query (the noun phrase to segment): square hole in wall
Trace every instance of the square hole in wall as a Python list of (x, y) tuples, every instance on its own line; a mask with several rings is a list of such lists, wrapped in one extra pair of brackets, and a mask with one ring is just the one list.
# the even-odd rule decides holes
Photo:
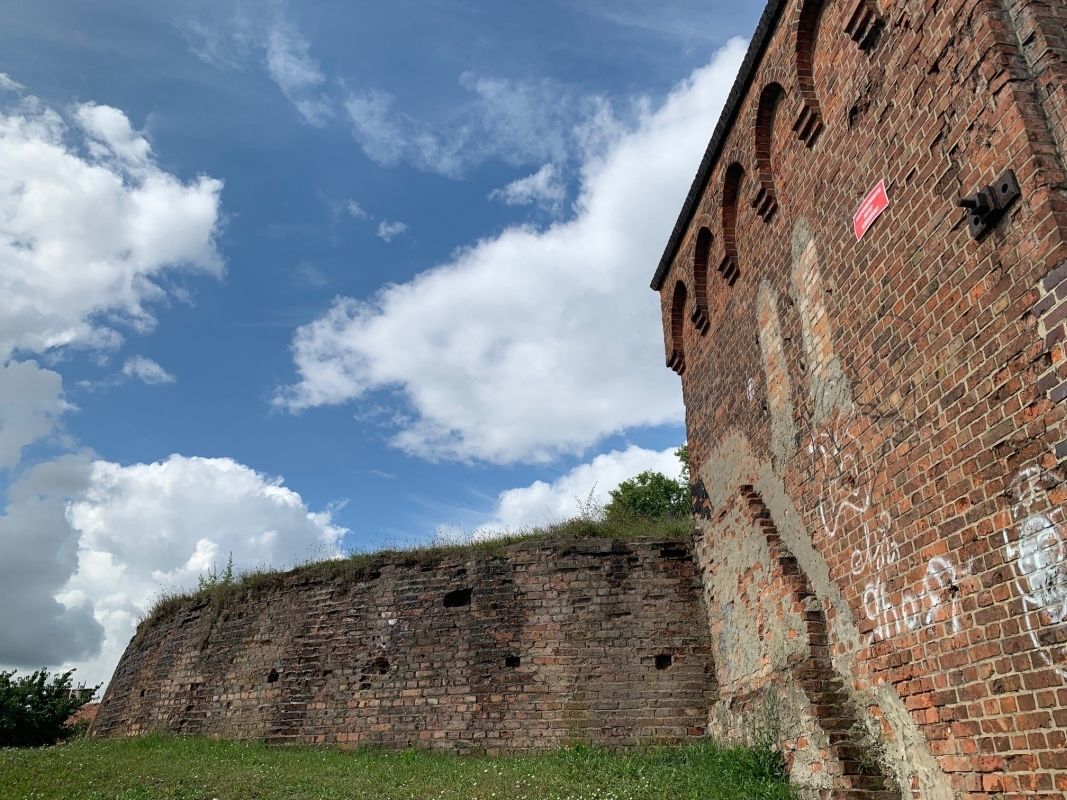
[(466, 606), (470, 604), (472, 593), (472, 588), (464, 588), (448, 592), (444, 597), (444, 606), (450, 608)]

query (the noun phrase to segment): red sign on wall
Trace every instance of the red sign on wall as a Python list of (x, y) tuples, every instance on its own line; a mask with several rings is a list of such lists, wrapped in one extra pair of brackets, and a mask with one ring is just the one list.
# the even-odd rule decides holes
[(890, 205), (883, 178), (876, 184), (861, 203), (853, 215), (853, 228), (857, 241), (861, 240), (865, 234), (877, 218)]

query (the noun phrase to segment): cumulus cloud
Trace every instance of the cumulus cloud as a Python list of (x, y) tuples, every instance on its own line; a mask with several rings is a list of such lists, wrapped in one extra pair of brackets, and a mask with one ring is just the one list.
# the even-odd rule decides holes
[(402, 222), (384, 220), (379, 223), (377, 233), (378, 237), (387, 242), (398, 236), (403, 234), (408, 228), (407, 224)]
[(121, 371), (127, 377), (139, 380), (148, 385), (170, 384), (175, 382), (176, 378), (155, 361), (149, 358), (138, 355), (126, 360)]
[(83, 492), (87, 485), (87, 459), (73, 455), (37, 466), (26, 473), (9, 488), (7, 506), (0, 518), (0, 664), (31, 669), (84, 657), (98, 649), (103, 641), (103, 628), (94, 616), (91, 606), (83, 602), (60, 603), (55, 597), (75, 570), (78, 560), (78, 534), (67, 524), (66, 505), (70, 498)]
[[(93, 104), (76, 105), (67, 118), (30, 96), (0, 110), (0, 371), (0, 470), (17, 467), (28, 444), (53, 434), (66, 410), (61, 376), (22, 355), (72, 346), (104, 346), (118, 342), (113, 326), (124, 322), (141, 331), (154, 326), (150, 305), (164, 298), (161, 279), (181, 269), (221, 275), (222, 263), (214, 245), (220, 218), (220, 182), (204, 176), (186, 183), (157, 166), (150, 143), (119, 109)], [(12, 474), (0, 523), (0, 665), (25, 669), (65, 664), (80, 667), (79, 678), (93, 683), (107, 680), (139, 617), (161, 584), (195, 586), (197, 574), (232, 553), (239, 568), (269, 563), (284, 567), (303, 558), (333, 554), (344, 531), (333, 524), (330, 512), (312, 512), (300, 496), (280, 482), (231, 460), (173, 456), (162, 462), (126, 466), (70, 453)], [(150, 383), (174, 380), (158, 363), (139, 355), (125, 362), (124, 374)]]
[(151, 154), (151, 148), (148, 141), (143, 135), (136, 131), (124, 113), (113, 107), (89, 103), (77, 107), (75, 111), (76, 119), (84, 131), (90, 138), (90, 150), (98, 160), (105, 161), (112, 157), (130, 167), (142, 169), (147, 167)]
[(89, 103), (75, 107), (71, 123), (32, 96), (0, 111), (0, 286), (0, 362), (7, 361), (16, 350), (41, 352), (64, 345), (114, 345), (120, 337), (113, 326), (121, 321), (143, 331), (155, 324), (149, 305), (165, 296), (159, 279), (167, 273), (185, 269), (220, 276), (223, 266), (214, 243), (220, 220), (221, 181), (204, 176), (185, 182), (160, 168), (153, 159), (150, 144), (118, 109)]
[(630, 445), (626, 450), (616, 450), (596, 456), (591, 462), (579, 465), (551, 483), (539, 480), (525, 487), (509, 489), (500, 493), (490, 522), (480, 527), (478, 533), (482, 536), (539, 526), (576, 516), (592, 508), (598, 508), (610, 501), (610, 492), (622, 482), (647, 470), (660, 472), (671, 477), (681, 474), (682, 465), (672, 449), (657, 451)]
[(11, 469), (19, 463), (23, 449), (30, 444), (51, 434), (56, 427), (62, 413), (70, 408), (63, 397), (62, 378), (58, 373), (39, 367), (35, 361), (0, 363), (0, 470)]
[(107, 681), (140, 616), (149, 607), (160, 586), (196, 588), (197, 577), (214, 566), (223, 567), (231, 553), (238, 569), (267, 565), (288, 566), (306, 559), (334, 556), (345, 530), (333, 524), (330, 511), (312, 512), (300, 496), (281, 482), (227, 458), (195, 458), (173, 455), (164, 461), (128, 466), (71, 455), (34, 467), (11, 487), (6, 514), (0, 518), (0, 664), (29, 668), (64, 663), (78, 668), (78, 679), (94, 683)]
[(515, 166), (547, 162), (562, 163), (586, 153), (589, 146), (620, 134), (622, 128), (608, 100), (604, 96), (581, 94), (572, 88), (553, 81), (517, 81), (465, 73), (460, 76), (460, 86), (469, 93), (468, 101), (455, 104), (444, 118), (430, 119), (418, 118), (396, 108), (396, 100), (391, 94), (374, 89), (350, 91), (344, 104), (355, 138), (369, 159), (386, 166), (404, 162), (418, 169), (459, 179), (471, 168), (493, 159)]
[(683, 412), (677, 381), (664, 367), (659, 305), (647, 285), (708, 137), (709, 121), (716, 118), (743, 55), (744, 43), (735, 40), (673, 90), (658, 108), (645, 110), (635, 128), (583, 164), (574, 217), (540, 230), (513, 226), (405, 283), (387, 286), (370, 299), (338, 298), (326, 313), (298, 330), (291, 345), (299, 380), (277, 391), (275, 404), (293, 411), (351, 402), (379, 390), (396, 390), (412, 410), (391, 440), (396, 447), (425, 458), (480, 459), (493, 462), (547, 461), (563, 453), (579, 453), (607, 435), (636, 426), (681, 423)]
[(566, 197), (566, 189), (554, 164), (545, 164), (535, 173), (512, 182), (501, 188), (491, 192), (488, 198), (500, 201), (510, 206), (535, 204), (549, 211), (558, 211)]

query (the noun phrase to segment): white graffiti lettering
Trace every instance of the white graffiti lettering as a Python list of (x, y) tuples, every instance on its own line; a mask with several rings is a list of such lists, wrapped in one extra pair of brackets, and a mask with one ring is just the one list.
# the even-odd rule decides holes
[(1024, 623), (1035, 649), (1046, 663), (1053, 667), (1063, 680), (1067, 680), (1067, 645), (1058, 642), (1064, 632), (1061, 626), (1067, 623), (1067, 542), (1062, 531), (1062, 509), (1051, 507), (1048, 491), (1064, 482), (1058, 472), (1031, 466), (1019, 472), (1010, 488), (1014, 529), (1004, 532), (1006, 559), (1015, 567), (1015, 584), (1024, 609)]
[(828, 536), (833, 538), (840, 529), (843, 517), (848, 514), (861, 514), (871, 507), (871, 494), (861, 483), (864, 474), (869, 472), (870, 463), (859, 444), (849, 432), (846, 424), (840, 431), (823, 430), (814, 436), (808, 446), (808, 452), (812, 456), (815, 475), (822, 475), (822, 485), (817, 508), (821, 523)]
[(862, 597), (863, 614), (874, 625), (870, 635), (870, 643), (926, 628), (952, 635), (962, 631), (959, 578), (970, 571), (942, 556), (931, 557), (918, 587), (890, 590), (902, 568), (900, 547), (893, 534), (893, 520), (890, 512), (876, 509), (868, 484), (873, 472), (873, 463), (851, 432), (849, 421), (845, 420), (834, 430), (822, 430), (813, 437), (807, 449), (813, 460), (813, 477), (822, 483), (817, 509), (820, 522), (828, 537), (832, 538), (844, 532), (846, 522), (861, 534), (858, 546), (852, 551), (849, 565), (853, 576), (869, 576)]
[(883, 576), (879, 576), (865, 587), (863, 602), (865, 615), (875, 625), (871, 635), (871, 642), (886, 640), (901, 634), (939, 626), (945, 635), (954, 635), (962, 630), (958, 578), (967, 571), (955, 565), (946, 558), (938, 556), (930, 559), (918, 593), (907, 590), (901, 591), (897, 602), (892, 601)]

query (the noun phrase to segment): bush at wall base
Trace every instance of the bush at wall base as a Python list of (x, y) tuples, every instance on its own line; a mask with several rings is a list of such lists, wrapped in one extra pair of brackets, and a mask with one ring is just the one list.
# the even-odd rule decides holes
[(30, 747), (54, 744), (72, 734), (75, 729), (65, 723), (73, 714), (92, 699), (98, 687), (76, 689), (72, 684), (72, 671), (50, 676), (47, 670), (42, 669), (17, 678), (15, 671), (0, 671), (0, 747)]

